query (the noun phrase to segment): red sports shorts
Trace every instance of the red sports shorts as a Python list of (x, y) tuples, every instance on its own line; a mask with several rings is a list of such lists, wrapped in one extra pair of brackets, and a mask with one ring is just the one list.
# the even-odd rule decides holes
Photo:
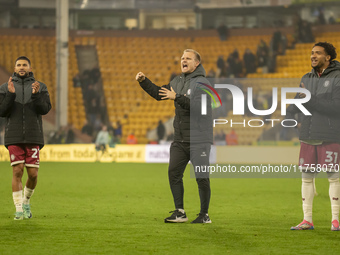
[(8, 148), (10, 156), (11, 166), (18, 165), (16, 164), (24, 163), (26, 167), (34, 167), (39, 168), (39, 147), (38, 145), (28, 144), (15, 144), (17, 145), (12, 145), (8, 146)]
[(301, 142), (299, 161), (299, 166), (307, 170), (311, 170), (315, 167), (316, 168), (322, 169), (334, 172), (334, 170), (340, 171), (339, 170), (340, 144), (336, 143), (324, 143), (320, 145), (312, 145)]

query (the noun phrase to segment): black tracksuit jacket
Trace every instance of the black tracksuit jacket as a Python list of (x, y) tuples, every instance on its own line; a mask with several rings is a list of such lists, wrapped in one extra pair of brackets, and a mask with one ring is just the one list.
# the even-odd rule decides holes
[(38, 93), (32, 95), (32, 85), (35, 81), (35, 79), (32, 72), (29, 76), (23, 79), (14, 73), (12, 76), (12, 81), (15, 88), (15, 93), (10, 93), (8, 90), (8, 84), (6, 83), (0, 86), (0, 117), (6, 117), (5, 136), (5, 146), (17, 144), (33, 144), (38, 145), (41, 149), (44, 145), (44, 139), (43, 134), (42, 119), (41, 115), (47, 114), (51, 108), (51, 104), (49, 94), (46, 85), (40, 82), (40, 88)]
[[(211, 101), (209, 95), (207, 95), (207, 115), (201, 115), (201, 95), (206, 93), (201, 88), (207, 89), (202, 83), (211, 85), (205, 77), (205, 71), (201, 63), (191, 74), (182, 74), (176, 77), (167, 85), (161, 86), (169, 89), (173, 88), (177, 95), (176, 99), (174, 100), (175, 110), (175, 118), (173, 123), (174, 129), (174, 141), (177, 142), (200, 143), (213, 143), (213, 126), (211, 105)], [(160, 87), (154, 84), (146, 77), (145, 80), (140, 83), (140, 86), (151, 96), (157, 100), (162, 100), (159, 94)]]
[(287, 109), (287, 114), (291, 116), (296, 113), (300, 113), (301, 125), (299, 139), (304, 141), (311, 140), (318, 140), (326, 142), (340, 143), (340, 63), (337, 61), (331, 61), (330, 65), (324, 70), (320, 77), (314, 69), (303, 76), (301, 81), (311, 94), (311, 98), (308, 102), (303, 104), (312, 115), (308, 116), (303, 115), (295, 105), (290, 105)]

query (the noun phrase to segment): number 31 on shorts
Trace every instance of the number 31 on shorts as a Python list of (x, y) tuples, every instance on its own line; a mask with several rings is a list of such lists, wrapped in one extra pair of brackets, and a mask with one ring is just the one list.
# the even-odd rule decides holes
[(330, 163), (336, 163), (334, 164), (338, 163), (338, 153), (336, 152), (330, 151), (326, 151), (326, 157), (325, 162)]

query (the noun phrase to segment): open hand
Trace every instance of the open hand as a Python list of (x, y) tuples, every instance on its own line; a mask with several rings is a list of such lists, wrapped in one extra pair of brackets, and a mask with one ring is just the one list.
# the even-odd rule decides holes
[(176, 92), (174, 91), (172, 87), (171, 86), (171, 90), (169, 90), (164, 87), (163, 86), (160, 90), (159, 95), (164, 97), (160, 98), (163, 99), (169, 99), (174, 100), (176, 97)]

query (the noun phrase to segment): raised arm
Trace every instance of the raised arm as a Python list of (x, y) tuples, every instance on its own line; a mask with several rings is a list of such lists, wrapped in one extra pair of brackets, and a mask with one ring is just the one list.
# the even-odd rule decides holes
[(166, 85), (164, 85), (161, 87), (158, 86), (153, 83), (141, 72), (138, 72), (136, 76), (136, 80), (137, 80), (144, 91), (145, 91), (152, 97), (159, 101), (162, 100), (167, 99), (165, 98), (163, 99), (161, 98), (165, 96), (160, 95), (160, 90), (163, 88), (170, 90), (170, 84)]

